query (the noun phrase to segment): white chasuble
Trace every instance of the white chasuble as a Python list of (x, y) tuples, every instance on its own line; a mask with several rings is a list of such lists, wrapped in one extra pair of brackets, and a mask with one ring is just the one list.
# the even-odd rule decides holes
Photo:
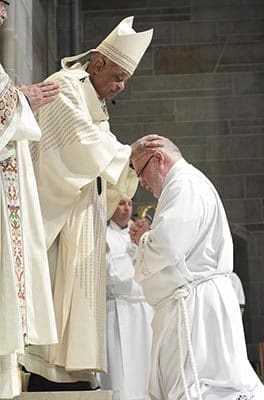
[(1, 231), (0, 240), (0, 252), (1, 256), (0, 273), (0, 319), (1, 323), (0, 336), (0, 398), (11, 398), (20, 394), (21, 388), (18, 361), (19, 354), (23, 354), (25, 345), (30, 344), (38, 345), (56, 343), (57, 338), (45, 241), (44, 233), (32, 163), (27, 140), (40, 140), (40, 131), (26, 100), (14, 87), (8, 76), (0, 65), (0, 210)]
[(134, 172), (129, 168), (130, 146), (122, 145), (109, 130), (108, 117), (105, 105), (98, 97), (89, 79), (89, 75), (81, 68), (70, 70), (61, 70), (50, 78), (60, 86), (60, 93), (57, 100), (39, 110), (38, 120), (42, 133), (42, 138), (39, 144), (32, 146), (32, 154), (42, 210), (47, 246), (50, 250), (50, 267), (53, 275), (54, 303), (59, 339), (58, 345), (37, 349), (29, 349), (22, 361), (27, 369), (54, 381), (60, 382), (81, 379), (92, 380), (90, 371), (107, 370), (105, 338), (105, 268), (106, 226), (106, 204), (110, 190), (109, 205), (110, 213), (114, 211), (122, 194), (133, 196), (137, 185), (137, 179)]
[(100, 380), (102, 389), (113, 390), (126, 400), (145, 400), (149, 399), (148, 390), (148, 384), (150, 372), (150, 355), (152, 336), (151, 322), (153, 315), (153, 311), (150, 305), (146, 301), (144, 297), (141, 285), (134, 280), (134, 264), (137, 247), (131, 243), (130, 236), (127, 228), (122, 229), (111, 220), (107, 229), (107, 243), (109, 247), (109, 252), (107, 255), (107, 308), (108, 374), (101, 374)]
[(150, 384), (150, 395), (153, 400), (181, 399), (186, 400), (264, 400), (264, 389), (247, 358), (245, 341), (241, 316), (237, 299), (231, 283), (230, 274), (232, 270), (233, 255), (232, 240), (222, 203), (214, 187), (202, 173), (181, 158), (169, 171), (165, 179), (154, 217), (151, 230), (143, 235), (140, 242), (136, 267), (136, 279), (142, 283), (144, 293), (148, 301), (156, 309), (152, 324), (153, 330), (152, 361)]

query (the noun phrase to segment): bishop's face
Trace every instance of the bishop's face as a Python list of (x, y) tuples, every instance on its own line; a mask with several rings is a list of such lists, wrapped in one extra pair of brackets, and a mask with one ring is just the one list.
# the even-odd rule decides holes
[(2, 25), (7, 18), (7, 9), (8, 5), (2, 1), (0, 0), (0, 26)]
[(99, 63), (90, 75), (91, 81), (96, 91), (100, 98), (108, 100), (111, 99), (120, 93), (125, 87), (127, 82), (130, 77), (130, 75), (119, 66), (110, 60), (105, 57), (102, 57), (103, 63), (99, 68)]

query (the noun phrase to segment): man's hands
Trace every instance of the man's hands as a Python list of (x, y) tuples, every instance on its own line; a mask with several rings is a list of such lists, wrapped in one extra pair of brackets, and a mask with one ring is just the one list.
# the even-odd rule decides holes
[(143, 137), (131, 144), (131, 147), (132, 151), (130, 159), (132, 162), (143, 155), (147, 153), (150, 154), (154, 153), (155, 149), (159, 147), (163, 147), (163, 144), (159, 140), (163, 138), (162, 137), (156, 134), (150, 134), (148, 135)]
[(27, 98), (30, 104), (32, 111), (36, 111), (37, 109), (43, 105), (51, 102), (55, 100), (59, 92), (59, 88), (58, 85), (51, 81), (44, 81), (46, 82), (41, 82), (39, 83), (26, 86), (21, 86), (23, 87), (18, 88)]
[(150, 226), (149, 222), (145, 219), (137, 219), (132, 225), (131, 223), (129, 234), (130, 232), (131, 241), (136, 244), (138, 245), (141, 237), (145, 232), (150, 230)]

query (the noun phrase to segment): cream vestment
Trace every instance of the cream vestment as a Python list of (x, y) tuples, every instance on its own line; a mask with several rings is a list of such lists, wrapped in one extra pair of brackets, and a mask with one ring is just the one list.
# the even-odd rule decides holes
[(44, 233), (36, 184), (27, 140), (35, 141), (40, 139), (40, 131), (32, 112), (24, 95), (15, 89), (8, 76), (0, 64), (0, 211), (1, 228), (0, 241), (0, 322), (0, 398), (11, 398), (20, 394), (21, 388), (17, 357), (24, 352), (25, 344), (38, 345), (56, 343), (57, 339), (49, 272)]
[(48, 348), (30, 349), (22, 361), (27, 369), (54, 381), (61, 382), (82, 379), (92, 380), (90, 370), (107, 370), (105, 338), (105, 301), (106, 271), (105, 262), (106, 240), (106, 201), (108, 196), (108, 213), (110, 217), (117, 205), (121, 194), (132, 196), (136, 190), (137, 180), (134, 171), (129, 168), (130, 146), (122, 145), (110, 131), (105, 103), (100, 101), (90, 81), (89, 76), (82, 66), (78, 65), (73, 69), (63, 69), (49, 78), (59, 85), (60, 93), (57, 100), (41, 109), (38, 116), (39, 125), (42, 131), (42, 138), (39, 144), (31, 147), (40, 198), (47, 244), (50, 249), (50, 267), (53, 272), (54, 303), (59, 340), (58, 344)]
[(127, 400), (145, 400), (149, 399), (148, 392), (148, 384), (150, 372), (150, 356), (152, 336), (151, 322), (153, 317), (153, 312), (152, 308), (146, 301), (143, 294), (142, 287), (134, 279), (134, 264), (137, 246), (131, 243), (128, 227), (123, 229), (111, 220), (107, 229), (107, 243), (109, 247), (109, 252), (107, 255), (107, 318), (108, 360), (108, 374), (101, 374), (101, 385), (102, 389), (109, 389), (119, 392), (120, 398), (124, 397)]
[(154, 217), (151, 230), (143, 235), (140, 241), (136, 270), (136, 279), (142, 283), (145, 296), (148, 301), (156, 310), (152, 325), (153, 329), (152, 368), (150, 382), (150, 395), (153, 400), (264, 400), (264, 389), (247, 358), (243, 327), (238, 302), (229, 276), (233, 266), (233, 250), (232, 241), (224, 209), (215, 188), (203, 174), (181, 158), (170, 170), (165, 179)]

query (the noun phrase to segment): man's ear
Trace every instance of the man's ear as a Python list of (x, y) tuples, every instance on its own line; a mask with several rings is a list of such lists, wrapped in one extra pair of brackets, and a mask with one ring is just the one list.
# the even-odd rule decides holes
[(97, 73), (102, 71), (105, 67), (106, 63), (103, 56), (102, 55), (98, 55), (95, 60), (94, 63), (94, 73), (97, 74)]
[(164, 153), (160, 151), (157, 149), (155, 149), (154, 153), (154, 157), (160, 162), (164, 162)]

